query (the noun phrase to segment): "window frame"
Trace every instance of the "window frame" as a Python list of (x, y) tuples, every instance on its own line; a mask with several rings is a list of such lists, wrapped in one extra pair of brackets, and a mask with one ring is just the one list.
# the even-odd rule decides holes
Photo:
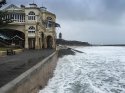
[(28, 20), (36, 20), (36, 17), (35, 12), (31, 11), (28, 13)]
[(32, 34), (30, 33), (35, 33), (36, 31), (35, 27), (34, 26), (30, 26), (28, 30), (28, 33)]

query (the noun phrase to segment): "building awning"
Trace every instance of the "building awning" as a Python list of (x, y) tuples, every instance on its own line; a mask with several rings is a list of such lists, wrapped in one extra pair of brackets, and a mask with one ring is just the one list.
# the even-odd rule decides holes
[(4, 35), (0, 33), (0, 38), (7, 40), (10, 40), (10, 38), (5, 35)]
[(57, 23), (52, 21), (47, 21), (52, 24), (56, 27), (61, 27), (60, 24)]
[(57, 23), (52, 21), (43, 21), (43, 23), (44, 25), (51, 24), (55, 26), (56, 27), (61, 27), (60, 24)]

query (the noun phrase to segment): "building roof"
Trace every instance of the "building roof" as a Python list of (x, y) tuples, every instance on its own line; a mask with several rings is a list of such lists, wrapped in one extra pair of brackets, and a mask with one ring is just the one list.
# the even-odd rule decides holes
[[(36, 4), (29, 4), (32, 5), (36, 5), (36, 7), (25, 7), (24, 5), (24, 8), (19, 7), (13, 4), (10, 5), (2, 9), (4, 11), (13, 12), (20, 13), (24, 13), (25, 10), (23, 9), (29, 9), (34, 8), (40, 10), (42, 9), (39, 7), (38, 8)], [(50, 14), (56, 17), (56, 15), (51, 12), (50, 12), (46, 10), (44, 11), (40, 11), (48, 14)], [(45, 8), (45, 7), (44, 6), (44, 8)]]
[(13, 12), (20, 13), (24, 13), (24, 10), (21, 8), (13, 4), (12, 4), (8, 6), (4, 8), (3, 7), (3, 11)]
[(0, 34), (0, 38), (5, 39), (9, 39), (7, 40), (11, 39), (5, 35), (4, 36), (1, 32)]
[(22, 9), (13, 4), (12, 4), (7, 7), (2, 10), (22, 10)]

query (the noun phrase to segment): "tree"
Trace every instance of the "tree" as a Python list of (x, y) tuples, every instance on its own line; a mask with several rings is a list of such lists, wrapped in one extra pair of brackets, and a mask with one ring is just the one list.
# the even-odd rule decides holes
[(6, 0), (0, 0), (0, 7), (1, 9), (2, 5), (6, 4)]
[(0, 27), (3, 26), (7, 25), (7, 24), (12, 22), (11, 18), (6, 18), (6, 17), (8, 14), (8, 12), (4, 11), (0, 11)]
[[(7, 24), (12, 22), (11, 18), (6, 18), (6, 17), (8, 14), (8, 12), (4, 11), (0, 11), (0, 27), (3, 26), (7, 25)], [(6, 0), (0, 0), (0, 7), (1, 9), (2, 5), (5, 5), (6, 4)]]

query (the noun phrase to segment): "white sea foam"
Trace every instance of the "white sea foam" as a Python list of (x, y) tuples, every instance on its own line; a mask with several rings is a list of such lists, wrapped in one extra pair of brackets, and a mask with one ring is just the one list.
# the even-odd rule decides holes
[(76, 48), (79, 50), (84, 52), (86, 53), (76, 53), (76, 55), (72, 56), (73, 55), (66, 56), (60, 59), (54, 72), (54, 76), (53, 78), (49, 80), (48, 84), (44, 89), (39, 92), (42, 93), (125, 93), (125, 48), (123, 47), (86, 47), (82, 48)]

